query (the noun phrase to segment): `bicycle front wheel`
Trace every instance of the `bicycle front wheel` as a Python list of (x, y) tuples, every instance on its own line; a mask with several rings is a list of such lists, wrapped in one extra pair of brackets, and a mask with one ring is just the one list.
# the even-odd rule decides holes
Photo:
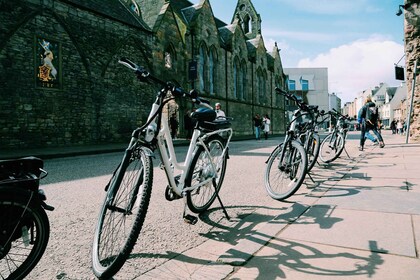
[(267, 163), (265, 174), (265, 187), (267, 192), (273, 199), (280, 200), (286, 199), (295, 193), (299, 188), (303, 182), (307, 168), (307, 155), (302, 145), (296, 141), (292, 141), (290, 144), (280, 145), (273, 151)]
[(94, 274), (101, 279), (108, 279), (117, 273), (121, 268), (129, 256), (139, 236), (145, 218), (151, 195), (152, 182), (153, 178), (153, 170), (151, 158), (140, 148), (136, 148), (126, 160), (128, 162), (122, 164), (111, 180), (107, 194), (101, 210), (95, 232), (92, 253), (92, 263)]
[(187, 186), (196, 187), (195, 189), (187, 193), (187, 203), (190, 210), (195, 213), (201, 213), (208, 209), (214, 201), (216, 197), (216, 192), (212, 178), (214, 178), (216, 184), (217, 192), (220, 190), (225, 174), (227, 161), (227, 152), (223, 154), (223, 150), (225, 149), (225, 140), (218, 135), (213, 135), (205, 142), (209, 153), (205, 151), (204, 147), (200, 146), (197, 149), (191, 163), (190, 169), (186, 177)]
[(342, 152), (344, 148), (344, 138), (342, 134), (340, 133), (333, 133), (326, 136), (321, 143), (319, 158), (325, 163), (329, 163), (333, 161), (339, 157)]
[(39, 205), (31, 203), (23, 196), (6, 193), (1, 193), (0, 208), (0, 279), (24, 279), (36, 265), (41, 258), (48, 244), (50, 228), (48, 218), (43, 208)]
[(319, 135), (316, 133), (312, 133), (308, 141), (308, 146), (306, 150), (308, 157), (308, 165), (307, 172), (308, 172), (313, 168), (317, 161), (320, 149), (320, 144), (321, 144)]

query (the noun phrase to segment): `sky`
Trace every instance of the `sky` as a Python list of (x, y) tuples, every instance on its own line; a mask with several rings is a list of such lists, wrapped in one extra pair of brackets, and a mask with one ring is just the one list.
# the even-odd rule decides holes
[[(276, 41), (280, 50), (280, 56), (284, 68), (305, 68), (328, 67), (329, 93), (336, 93), (343, 103), (354, 101), (359, 93), (367, 89), (373, 88), (383, 82), (391, 86), (399, 86), (402, 82), (395, 79), (394, 68), (396, 64), (404, 67), (404, 21), (403, 16), (396, 16), (398, 6), (404, 4), (404, 0), (253, 0), (252, 3), (262, 19), (262, 34), (266, 48), (270, 53)], [(215, 17), (227, 23), (231, 23), (234, 10), (237, 4), (237, 0), (209, 0)], [(195, 4), (201, 0), (189, 0)]]

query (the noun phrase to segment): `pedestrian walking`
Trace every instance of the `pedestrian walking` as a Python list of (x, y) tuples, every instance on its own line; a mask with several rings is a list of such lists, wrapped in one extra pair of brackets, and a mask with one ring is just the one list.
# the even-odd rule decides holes
[(392, 120), (390, 126), (390, 128), (392, 132), (392, 134), (396, 134), (396, 121), (394, 120)]
[(263, 118), (262, 123), (263, 121), (263, 129), (265, 140), (269, 139), (268, 138), (268, 135), (270, 131), (270, 127), (271, 121), (267, 113)]
[(402, 135), (403, 129), (403, 125), (401, 120), (398, 120), (397, 125), (397, 133)]
[(363, 151), (365, 141), (366, 137), (366, 132), (372, 130), (379, 142), (380, 148), (383, 148), (385, 145), (383, 139), (381, 135), (377, 129), (379, 116), (378, 109), (375, 104), (372, 100), (370, 96), (366, 98), (365, 105), (359, 110), (358, 115), (358, 121), (361, 125), (361, 131), (359, 151)]
[(260, 139), (261, 128), (262, 124), (262, 120), (261, 116), (257, 113), (253, 118), (254, 127), (256, 140), (259, 141)]

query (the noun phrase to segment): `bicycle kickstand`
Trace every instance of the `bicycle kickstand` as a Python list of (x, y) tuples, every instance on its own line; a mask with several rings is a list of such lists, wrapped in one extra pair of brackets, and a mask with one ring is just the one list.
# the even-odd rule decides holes
[(222, 208), (227, 220), (230, 221), (230, 218), (220, 198), (218, 190), (216, 186), (216, 180), (214, 177), (212, 181), (213, 182), (213, 186), (215, 190), (216, 196)]
[(351, 158), (347, 151), (344, 145), (344, 150), (347, 155), (348, 158), (352, 160), (354, 160), (352, 157)]
[(315, 184), (316, 183), (310, 173), (311, 172), (307, 172), (306, 176), (307, 175), (308, 175), (311, 181)]

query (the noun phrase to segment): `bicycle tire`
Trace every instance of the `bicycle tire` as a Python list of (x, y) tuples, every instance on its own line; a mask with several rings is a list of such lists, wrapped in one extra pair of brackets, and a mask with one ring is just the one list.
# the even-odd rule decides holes
[[(298, 142), (293, 139), (284, 154), (283, 163), (280, 163), (280, 158), (284, 145), (282, 144), (276, 147), (268, 159), (265, 174), (265, 188), (270, 197), (277, 200), (283, 200), (288, 198), (294, 194), (301, 186), (305, 177), (307, 168), (307, 157), (304, 147)], [(286, 168), (282, 168), (286, 165)]]
[(117, 273), (122, 267), (129, 256), (137, 240), (144, 222), (150, 200), (153, 177), (152, 159), (140, 148), (135, 148), (132, 153), (126, 164), (122, 163), (119, 169), (113, 176), (104, 202), (102, 206), (95, 232), (92, 253), (92, 266), (94, 274), (100, 279), (108, 279)]
[(311, 137), (309, 141), (308, 142), (309, 145), (306, 150), (308, 157), (308, 165), (307, 172), (311, 171), (311, 170), (315, 165), (317, 161), (319, 154), (321, 142), (320, 141), (320, 136), (316, 133), (312, 133), (310, 137)]
[[(191, 163), (186, 179), (186, 186), (194, 186), (194, 185), (212, 177), (213, 175), (209, 162), (210, 160), (203, 146), (198, 146)], [(212, 181), (187, 193), (187, 204), (190, 210), (195, 213), (201, 213), (207, 210), (215, 200), (216, 194)], [(227, 153), (225, 153), (222, 159), (222, 153), (225, 147), (225, 140), (218, 135), (212, 135), (205, 143), (212, 157), (217, 170), (218, 175), (216, 181), (216, 187), (218, 192), (219, 192), (225, 176), (227, 160)]]
[[(4, 193), (1, 193), (0, 208), (0, 246), (2, 249), (0, 252), (0, 279), (18, 280), (23, 279), (28, 275), (41, 259), (47, 246), (49, 240), (50, 226), (46, 212), (41, 205), (31, 202), (29, 196), (23, 196), (15, 194)], [(23, 231), (30, 235), (24, 236)], [(8, 239), (10, 236), (12, 240)]]
[(344, 139), (342, 134), (340, 133), (332, 133), (328, 135), (322, 140), (320, 149), (319, 158), (325, 163), (329, 163), (333, 161), (338, 158), (341, 154), (344, 148)]

